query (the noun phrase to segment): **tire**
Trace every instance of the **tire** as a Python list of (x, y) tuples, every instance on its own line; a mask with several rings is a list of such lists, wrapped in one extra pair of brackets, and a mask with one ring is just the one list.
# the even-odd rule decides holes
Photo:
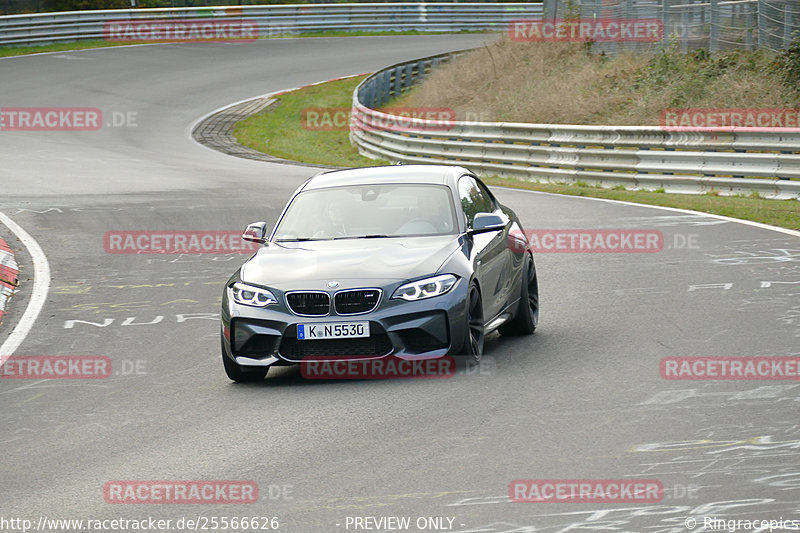
[(224, 348), (224, 339), (221, 339), (222, 349), (221, 348), (223, 364), (227, 377), (234, 382), (251, 382), (263, 380), (268, 373), (269, 367), (251, 367), (243, 367), (230, 359), (227, 355)]
[(463, 348), (465, 362), (472, 365), (480, 363), (481, 358), (483, 354), (485, 335), (484, 315), (483, 310), (481, 293), (477, 285), (472, 283), (468, 292), (466, 302), (466, 327)]
[(538, 281), (532, 256), (528, 255), (521, 280), (521, 295), (515, 317), (510, 321), (502, 325), (498, 330), (501, 335), (529, 335), (534, 333), (538, 323), (539, 305)]

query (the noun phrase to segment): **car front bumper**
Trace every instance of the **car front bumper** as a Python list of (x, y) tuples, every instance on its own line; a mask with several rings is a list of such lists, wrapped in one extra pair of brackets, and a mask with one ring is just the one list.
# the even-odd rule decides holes
[[(238, 364), (247, 367), (265, 367), (297, 364), (305, 359), (319, 357), (353, 360), (377, 359), (393, 356), (405, 359), (424, 359), (440, 357), (461, 350), (466, 328), (465, 306), (466, 289), (462, 279), (447, 294), (414, 302), (399, 300), (381, 301), (377, 309), (369, 313), (343, 316), (332, 313), (323, 317), (297, 316), (282, 304), (261, 308), (240, 305), (229, 298), (226, 288), (222, 304), (222, 344), (225, 355)], [(297, 340), (297, 324), (343, 323), (369, 321), (371, 335), (365, 338), (313, 340)]]

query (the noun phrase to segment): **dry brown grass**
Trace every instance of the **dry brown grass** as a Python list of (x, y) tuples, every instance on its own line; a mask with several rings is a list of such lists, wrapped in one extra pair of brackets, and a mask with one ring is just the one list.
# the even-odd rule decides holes
[(700, 54), (681, 55), (675, 48), (646, 55), (622, 54), (612, 57), (589, 53), (584, 45), (564, 43), (516, 43), (505, 37), (492, 44), (458, 58), (434, 72), (419, 86), (391, 105), (453, 108), (460, 120), (473, 120), (576, 124), (658, 125), (661, 111), (666, 108), (738, 108), (799, 107), (798, 95), (786, 85), (775, 67), (775, 58), (763, 53), (733, 52), (712, 55)]

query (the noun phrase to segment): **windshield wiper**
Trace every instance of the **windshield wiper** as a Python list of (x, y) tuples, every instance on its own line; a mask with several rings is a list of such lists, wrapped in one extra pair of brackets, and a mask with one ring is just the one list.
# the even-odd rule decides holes
[(363, 235), (341, 236), (332, 238), (331, 240), (341, 240), (350, 239), (354, 240), (359, 239), (369, 239), (382, 238), (386, 238), (390, 237), (389, 235), (379, 234), (371, 234), (369, 235)]
[(364, 239), (387, 238), (391, 237), (390, 235), (380, 234), (370, 234), (368, 235), (364, 235), (342, 236), (326, 238), (305, 238), (305, 237), (289, 239), (275, 239), (274, 243), (275, 242), (299, 242), (318, 241), (333, 240), (356, 239)]

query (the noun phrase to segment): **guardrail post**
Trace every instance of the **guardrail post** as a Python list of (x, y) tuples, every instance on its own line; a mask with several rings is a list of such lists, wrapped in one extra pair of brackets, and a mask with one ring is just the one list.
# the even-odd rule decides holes
[(402, 89), (402, 74), (403, 70), (402, 66), (398, 66), (393, 70), (395, 78), (394, 83), (394, 97), (396, 98), (401, 95)]
[(592, 8), (591, 18), (594, 19), (601, 18), (602, 16), (602, 4), (603, 0), (595, 0), (594, 4)]
[(689, 11), (685, 8), (681, 8), (681, 23), (682, 27), (681, 38), (681, 51), (684, 55), (688, 52), (689, 42), (689, 36), (690, 32), (689, 27)]
[(412, 71), (413, 73), (413, 67), (411, 63), (405, 65), (405, 73), (403, 81), (403, 89), (411, 86), (413, 78)]
[(715, 52), (719, 50), (719, 37), (720, 21), (719, 0), (710, 0), (710, 23), (709, 46), (709, 52)]
[(373, 83), (368, 81), (363, 87), (363, 94), (359, 93), (359, 98), (366, 106), (370, 107), (374, 106), (374, 94)]
[(543, 18), (552, 19), (557, 18), (557, 7), (558, 5), (557, 0), (543, 0)]
[(389, 78), (390, 74), (389, 71), (384, 71), (379, 77), (380, 82), (378, 89), (378, 106), (381, 106), (387, 102), (389, 98), (389, 84), (390, 80)]
[(792, 37), (792, 26), (793, 22), (792, 11), (793, 6), (788, 5), (788, 1), (786, 6), (785, 4), (784, 19), (784, 23), (783, 48), (788, 49), (791, 43)]
[(365, 106), (372, 108), (375, 104), (374, 93), (374, 80), (368, 80), (363, 87), (363, 94), (359, 94), (359, 99), (363, 102)]

